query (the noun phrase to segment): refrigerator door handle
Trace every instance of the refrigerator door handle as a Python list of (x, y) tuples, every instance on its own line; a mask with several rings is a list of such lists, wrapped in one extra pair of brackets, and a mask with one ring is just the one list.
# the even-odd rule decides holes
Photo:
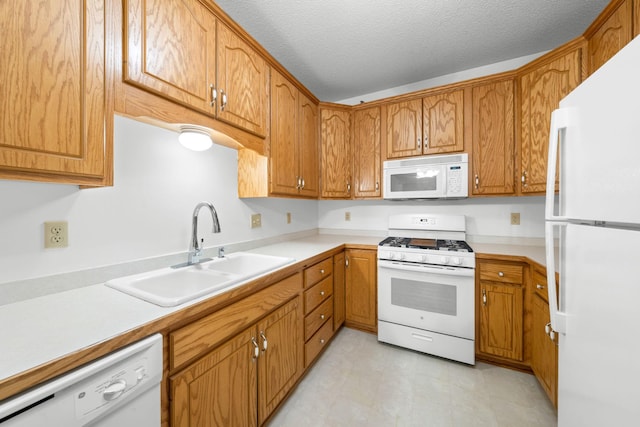
[(560, 140), (559, 136), (560, 130), (568, 128), (569, 118), (569, 109), (557, 109), (552, 112), (551, 119), (549, 142), (547, 173), (546, 190), (545, 219), (554, 221), (567, 219), (565, 217), (553, 215), (555, 206), (554, 199), (555, 191), (556, 169)]
[(553, 222), (547, 221), (545, 224), (545, 241), (546, 253), (547, 285), (548, 296), (551, 325), (552, 329), (559, 333), (566, 334), (566, 320), (567, 316), (565, 312), (560, 311), (556, 289), (555, 266), (554, 235), (553, 231), (555, 226), (562, 227), (568, 226), (566, 222)]

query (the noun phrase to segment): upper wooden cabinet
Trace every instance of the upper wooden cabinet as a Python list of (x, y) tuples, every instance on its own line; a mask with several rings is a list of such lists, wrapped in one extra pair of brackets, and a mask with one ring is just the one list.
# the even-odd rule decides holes
[(270, 178), (270, 194), (299, 195), (309, 197), (318, 197), (318, 106), (297, 90), (295, 86), (279, 73), (273, 71), (271, 84), (272, 88), (271, 105), (272, 114), (271, 125), (271, 145), (269, 162)]
[(472, 88), (472, 174), (472, 195), (511, 194), (515, 193), (515, 180), (514, 167), (515, 163), (514, 100), (514, 88), (513, 80), (487, 83)]
[(386, 105), (384, 107), (386, 119), (386, 150), (387, 158), (397, 158), (420, 155), (422, 154), (422, 99), (414, 99), (414, 100), (398, 102)]
[(464, 94), (462, 89), (456, 91), (433, 95), (423, 98), (423, 154), (430, 154), (445, 153), (461, 151), (464, 149)]
[(613, 0), (609, 5), (584, 34), (588, 42), (588, 69), (590, 74), (595, 71), (623, 47), (633, 39), (633, 15), (632, 11), (633, 7), (632, 0)]
[(568, 45), (564, 49), (550, 53), (522, 69), (519, 77), (520, 97), (520, 115), (521, 119), (520, 128), (520, 193), (537, 193), (544, 192), (546, 188), (546, 182), (548, 147), (551, 113), (558, 108), (560, 100), (570, 93), (583, 80), (583, 52), (584, 42), (579, 40)]
[(268, 129), (269, 87), (269, 68), (266, 62), (246, 43), (223, 23), (217, 20), (211, 11), (198, 0), (124, 0), (125, 19), (124, 62), (123, 77), (125, 81), (215, 117), (262, 137), (266, 137)]
[(113, 110), (112, 99), (106, 91), (109, 70), (106, 65), (114, 52), (106, 48), (105, 37), (106, 27), (111, 18), (108, 14), (103, 0), (47, 0), (31, 2), (9, 0), (0, 2), (0, 14), (3, 18), (3, 40), (0, 44), (2, 59), (0, 68), (0, 178), (21, 179), (97, 186), (112, 184), (112, 154)]
[(351, 114), (348, 108), (329, 107), (321, 106), (321, 134), (322, 156), (322, 186), (321, 197), (326, 198), (342, 198), (347, 199), (351, 198), (351, 178)]
[(354, 198), (377, 198), (381, 197), (381, 154), (380, 150), (381, 138), (381, 114), (380, 107), (373, 107), (362, 110), (357, 110), (353, 112), (353, 161), (354, 183)]

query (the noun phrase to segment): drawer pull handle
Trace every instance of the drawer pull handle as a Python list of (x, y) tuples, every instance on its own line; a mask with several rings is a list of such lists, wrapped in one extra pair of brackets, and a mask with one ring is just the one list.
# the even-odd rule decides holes
[(320, 271), (321, 274), (324, 274), (325, 272), (324, 268), (323, 270), (322, 268)]
[(325, 343), (325, 340), (324, 339), (320, 339), (320, 343), (323, 344)]
[(321, 314), (320, 317), (321, 320), (324, 320), (325, 319), (325, 315), (323, 314)]
[(431, 342), (433, 341), (433, 337), (419, 334), (415, 333), (411, 333), (412, 337), (417, 339), (429, 342)]
[(321, 296), (324, 296), (325, 294), (324, 290), (323, 292), (322, 290), (320, 293)]
[(536, 288), (540, 290), (545, 289), (545, 286), (544, 286), (540, 284), (536, 284)]
[(504, 272), (500, 271), (499, 273), (498, 271), (498, 276), (500, 277), (504, 277)]

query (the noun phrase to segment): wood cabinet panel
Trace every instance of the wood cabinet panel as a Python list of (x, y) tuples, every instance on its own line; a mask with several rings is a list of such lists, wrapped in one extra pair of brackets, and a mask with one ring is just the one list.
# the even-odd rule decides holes
[(113, 54), (106, 46), (105, 34), (108, 17), (104, 0), (44, 0), (37, 2), (11, 1), (0, 2), (0, 13), (3, 17), (2, 27), (3, 39), (0, 50), (3, 59), (0, 67), (0, 178), (11, 178), (90, 185), (110, 185), (112, 177), (112, 148), (113, 108), (110, 94), (106, 92), (108, 71), (106, 60)]
[(377, 332), (377, 268), (376, 251), (371, 250), (349, 249), (346, 253), (345, 284), (345, 323), (349, 326), (373, 332)]
[(257, 426), (257, 378), (252, 339), (255, 339), (255, 329), (251, 328), (244, 331), (185, 370), (170, 378), (171, 400), (171, 425), (175, 427), (206, 426)]
[(316, 308), (319, 304), (332, 295), (333, 287), (333, 277), (327, 277), (317, 284), (310, 288), (304, 291), (304, 313), (307, 314)]
[(588, 41), (589, 75), (594, 72), (623, 47), (630, 42), (633, 37), (632, 25), (633, 26), (632, 0), (625, 0), (611, 3), (614, 7), (612, 10), (605, 10), (608, 16), (593, 33), (587, 32), (586, 37)]
[(559, 54), (552, 60), (544, 63), (520, 76), (521, 114), (521, 168), (520, 193), (527, 193), (545, 192), (546, 187), (546, 178), (549, 134), (551, 113), (558, 107), (559, 101), (575, 88), (582, 80), (582, 49), (580, 45), (564, 53)]
[(217, 29), (217, 88), (220, 99), (218, 104), (217, 118), (247, 130), (261, 137), (266, 137), (268, 132), (269, 84), (269, 68), (265, 60), (260, 56), (246, 43), (223, 23), (218, 22)]
[(343, 252), (333, 257), (333, 278), (334, 282), (333, 297), (334, 304), (333, 317), (334, 331), (337, 331), (343, 324), (345, 320), (345, 253)]
[(423, 154), (429, 154), (446, 153), (460, 151), (464, 150), (464, 93), (462, 89), (457, 91), (434, 95), (423, 98)]
[(633, 7), (633, 36), (635, 37), (639, 35), (640, 35), (640, 0), (634, 0)]
[(330, 297), (326, 300), (319, 306), (305, 317), (304, 332), (304, 337), (305, 341), (309, 339), (327, 320), (331, 318), (333, 311), (333, 301), (332, 297)]
[(322, 184), (321, 197), (326, 198), (351, 198), (351, 193), (352, 164), (351, 159), (351, 113), (347, 110), (341, 110), (329, 108), (321, 108), (321, 130), (322, 152)]
[(318, 144), (319, 122), (319, 117), (318, 106), (307, 97), (299, 92), (300, 139), (298, 147), (299, 157), (299, 175), (301, 178), (301, 183), (299, 191), (301, 195), (309, 197), (318, 197), (320, 193), (319, 188), (319, 148)]
[(322, 350), (329, 342), (333, 334), (333, 328), (331, 322), (326, 322), (313, 336), (305, 345), (305, 366), (308, 367), (315, 359), (319, 355)]
[(353, 137), (354, 194), (354, 198), (377, 198), (381, 197), (381, 154), (380, 150), (381, 138), (381, 114), (380, 107), (374, 107), (363, 110), (356, 110), (353, 114)]
[(125, 55), (124, 80), (128, 83), (136, 85), (201, 111), (212, 114), (215, 112), (215, 105), (212, 101), (212, 91), (216, 83), (216, 18), (203, 4), (196, 0), (126, 0), (124, 5), (125, 15)]
[(270, 176), (270, 193), (296, 195), (298, 191), (298, 146), (297, 142), (298, 100), (298, 91), (296, 87), (277, 72), (273, 72), (271, 78), (271, 125)]
[(472, 194), (476, 195), (499, 194), (513, 194), (515, 190), (515, 144), (514, 85), (512, 79), (473, 87), (472, 92), (472, 175), (473, 181)]
[(301, 375), (304, 368), (304, 358), (302, 344), (302, 308), (299, 296), (270, 315), (258, 324), (258, 334), (261, 340), (261, 353), (258, 359), (258, 424), (262, 424), (287, 394)]
[(387, 159), (414, 156), (422, 154), (422, 130), (423, 128), (422, 99), (416, 99), (414, 100), (406, 101), (389, 104), (385, 106), (386, 116), (386, 145)]
[(522, 284), (524, 275), (523, 270), (524, 269), (523, 265), (517, 264), (509, 264), (497, 262), (483, 262), (479, 272), (480, 281), (484, 280), (508, 283), (512, 283), (520, 285)]
[[(556, 344), (545, 331), (545, 327), (550, 321), (549, 307), (547, 302), (537, 295), (533, 295), (532, 300), (532, 323), (531, 342), (532, 350), (531, 367), (533, 371), (552, 403), (557, 407), (557, 388), (558, 366), (558, 348)], [(556, 340), (558, 336), (556, 333)]]
[(520, 361), (523, 359), (523, 292), (522, 287), (515, 285), (486, 282), (480, 281), (480, 296), (481, 300), (480, 307), (479, 351), (483, 353)]
[(309, 267), (304, 270), (304, 287), (307, 288), (312, 285), (315, 284), (331, 275), (333, 271), (333, 258), (328, 258), (324, 260)]

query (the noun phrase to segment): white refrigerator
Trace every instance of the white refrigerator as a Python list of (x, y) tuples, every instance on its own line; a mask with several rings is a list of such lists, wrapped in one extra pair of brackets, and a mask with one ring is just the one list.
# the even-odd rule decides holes
[[(549, 147), (546, 207), (546, 244), (551, 325), (559, 335), (558, 423), (559, 427), (580, 426), (640, 426), (640, 37), (637, 37), (565, 98), (552, 116)], [(557, 159), (559, 159), (559, 196), (553, 194)], [(556, 292), (554, 271), (559, 271), (559, 291)]]

